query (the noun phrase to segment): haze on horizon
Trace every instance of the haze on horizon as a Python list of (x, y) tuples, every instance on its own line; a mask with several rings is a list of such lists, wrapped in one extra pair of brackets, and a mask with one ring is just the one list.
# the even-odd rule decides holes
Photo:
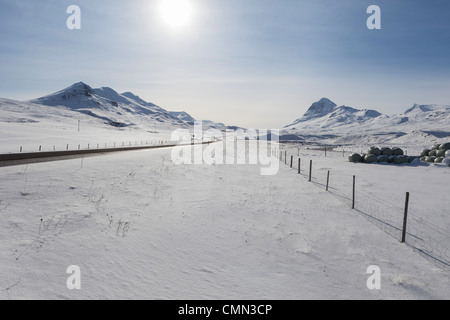
[[(81, 80), (93, 87), (110, 87), (119, 92), (129, 91), (170, 111), (185, 111), (198, 119), (208, 119), (238, 126), (258, 128), (279, 128), (300, 117), (313, 102), (325, 96), (339, 105), (373, 109), (389, 115), (403, 112), (414, 104), (450, 104), (450, 61), (448, 57), (450, 46), (450, 23), (447, 16), (450, 11), (450, 2), (443, 0), (428, 1), (420, 0), (377, 1), (355, 0), (340, 2), (331, 0), (317, 1), (279, 0), (189, 0), (189, 17), (171, 7), (163, 15), (160, 6), (164, 0), (145, 1), (89, 0), (58, 1), (0, 0), (0, 97), (21, 100), (36, 98), (55, 92)], [(381, 8), (382, 30), (370, 30), (366, 28), (367, 7), (373, 4)], [(67, 7), (73, 4), (81, 7), (81, 30), (70, 30), (66, 27)]]

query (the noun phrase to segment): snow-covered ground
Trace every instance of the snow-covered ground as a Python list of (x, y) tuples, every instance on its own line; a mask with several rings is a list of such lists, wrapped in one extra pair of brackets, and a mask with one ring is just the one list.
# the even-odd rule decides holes
[(116, 128), (91, 116), (69, 110), (63, 107), (46, 106), (4, 99), (0, 99), (0, 154), (9, 153), (30, 152), (47, 151), (77, 150), (80, 145), (80, 149), (112, 147), (117, 147), (142, 144), (153, 145), (169, 142), (173, 128), (164, 123), (152, 122), (147, 122), (140, 124), (137, 119), (134, 126), (123, 128)]
[[(448, 259), (450, 221), (448, 193), (449, 168), (437, 165), (403, 166), (352, 164), (339, 152), (329, 152), (326, 157), (319, 151), (289, 147), (289, 153), (302, 158), (302, 175), (282, 163), (277, 175), (261, 176), (259, 165), (176, 165), (172, 162), (170, 149), (125, 152), (88, 158), (0, 168), (0, 299), (321, 299), (450, 299), (450, 280), (448, 268), (435, 261)], [(410, 214), (411, 228), (422, 224), (431, 228), (432, 234), (423, 234), (421, 240), (433, 244), (429, 251), (418, 252), (419, 240), (414, 230), (408, 229), (407, 244), (399, 243), (397, 225), (403, 216), (404, 195), (411, 191)], [(81, 290), (69, 290), (65, 284), (69, 276), (66, 272), (70, 265), (80, 266)], [(381, 290), (368, 290), (368, 268), (373, 265), (379, 266), (381, 274)], [(352, 174), (357, 176), (357, 210), (351, 210), (351, 188)], [(307, 182), (309, 159), (313, 159), (313, 182)], [(326, 172), (330, 170), (330, 192), (325, 192)]]

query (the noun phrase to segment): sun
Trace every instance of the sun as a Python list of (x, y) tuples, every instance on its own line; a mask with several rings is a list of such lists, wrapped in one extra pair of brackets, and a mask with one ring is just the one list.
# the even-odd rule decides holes
[(187, 25), (191, 18), (193, 10), (190, 0), (161, 0), (160, 11), (163, 21), (171, 27), (174, 28), (179, 28)]

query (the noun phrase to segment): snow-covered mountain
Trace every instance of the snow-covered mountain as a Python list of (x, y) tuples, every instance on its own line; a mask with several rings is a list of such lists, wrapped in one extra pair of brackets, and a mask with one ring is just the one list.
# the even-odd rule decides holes
[(195, 121), (195, 119), (190, 115), (186, 112), (183, 111), (179, 112), (175, 111), (171, 111), (170, 114), (174, 117), (182, 121), (189, 122), (193, 124)]
[(365, 109), (357, 109), (347, 106), (338, 106), (328, 98), (323, 98), (311, 105), (311, 106), (303, 116), (283, 128), (282, 132), (283, 136), (288, 137), (292, 140), (303, 140), (337, 144), (382, 143), (396, 143), (400, 144), (407, 143), (430, 144), (450, 136), (450, 106), (432, 105), (415, 105), (401, 114), (388, 116), (375, 110)]
[(326, 98), (322, 98), (322, 99), (312, 104), (305, 114), (300, 118), (296, 120), (291, 124), (284, 128), (294, 129), (298, 127), (305, 128), (314, 128), (318, 127), (323, 128), (331, 128), (348, 125), (357, 124), (362, 124), (366, 122), (371, 121), (378, 117), (385, 118), (387, 117), (374, 110), (366, 110), (368, 109), (360, 110), (345, 106), (338, 106), (333, 102)]
[[(237, 129), (234, 129), (239, 127), (231, 126), (227, 126), (223, 123), (210, 120), (201, 120), (202, 122), (202, 127), (207, 130), (208, 129), (214, 129), (221, 130), (223, 131), (228, 129), (235, 130)], [(196, 121), (196, 119), (186, 112), (182, 111), (183, 112), (171, 111), (170, 114), (174, 117), (190, 125), (194, 125)]]
[[(46, 96), (28, 101), (27, 103), (56, 107), (65, 107), (70, 110), (85, 114), (101, 120), (111, 125), (121, 127), (133, 126), (139, 124), (143, 125), (148, 124), (152, 128), (155, 124), (162, 125), (167, 128), (177, 128), (179, 127), (188, 128), (192, 126), (196, 120), (185, 111), (171, 112), (164, 109), (150, 102), (145, 101), (138, 96), (130, 92), (119, 93), (109, 87), (93, 88), (82, 82), (78, 82), (62, 90)], [(222, 130), (227, 128), (225, 124), (209, 120), (203, 120), (203, 125), (204, 129), (212, 128)]]
[(120, 94), (111, 88), (105, 87), (94, 89), (81, 81), (55, 93), (39, 98), (27, 101), (31, 103), (49, 106), (61, 106), (77, 112), (83, 113), (102, 120), (112, 125), (122, 127), (145, 123), (163, 123), (168, 126), (172, 126), (176, 127), (185, 126), (185, 123), (174, 117), (167, 111), (162, 108), (143, 100), (131, 93)]

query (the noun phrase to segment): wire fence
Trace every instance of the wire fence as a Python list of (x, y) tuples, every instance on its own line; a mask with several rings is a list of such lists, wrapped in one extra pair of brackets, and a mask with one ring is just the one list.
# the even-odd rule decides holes
[[(353, 202), (355, 211), (389, 235), (402, 242), (403, 229), (405, 214), (405, 197), (406, 191), (399, 193), (397, 202), (392, 201), (392, 196), (386, 196), (388, 190), (384, 191), (382, 185), (378, 186), (372, 183), (358, 181), (358, 177), (356, 174), (356, 197), (353, 196), (353, 180), (347, 168), (343, 169), (338, 166), (332, 169), (333, 164), (332, 160), (324, 162), (323, 158), (328, 156), (346, 158), (359, 147), (342, 147), (305, 145), (301, 146), (288, 143), (280, 144), (280, 151), (279, 158), (282, 164), (292, 167), (293, 173), (298, 174), (317, 187), (325, 189), (333, 196), (351, 208)], [(448, 228), (450, 216), (443, 225), (421, 214), (420, 210), (415, 210), (413, 205), (407, 214), (407, 218), (405, 243), (438, 267), (446, 271), (450, 270), (450, 237)], [(313, 166), (315, 162), (320, 162), (320, 165)], [(310, 160), (313, 164), (310, 170)], [(374, 189), (381, 190), (373, 193)], [(299, 162), (300, 158), (300, 171), (298, 168)], [(322, 158), (322, 162), (316, 161)], [(447, 204), (447, 212), (449, 214)]]

